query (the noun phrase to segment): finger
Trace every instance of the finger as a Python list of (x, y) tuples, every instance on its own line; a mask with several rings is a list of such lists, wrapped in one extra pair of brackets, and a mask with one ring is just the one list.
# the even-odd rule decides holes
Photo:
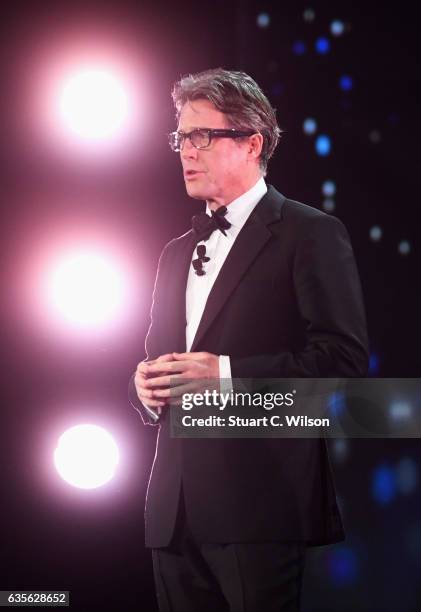
[(185, 379), (180, 375), (171, 374), (173, 375), (167, 375), (150, 378), (145, 381), (145, 387), (149, 389), (153, 389), (157, 387), (169, 387), (172, 385), (176, 386), (181, 383)]
[(145, 375), (146, 374), (144, 374), (140, 372), (136, 372), (135, 376), (134, 377), (134, 382), (136, 386), (144, 386), (147, 379)]
[(152, 362), (148, 362), (142, 361), (144, 362), (140, 362), (137, 367), (136, 372), (145, 375), (148, 371), (149, 363), (153, 363)]
[(149, 366), (153, 364), (162, 362), (163, 361), (173, 361), (172, 353), (168, 353), (158, 357), (157, 359), (147, 360), (146, 359), (139, 363), (137, 367), (137, 371), (146, 372)]
[(161, 405), (161, 401), (160, 398), (154, 398), (153, 391), (144, 387), (143, 384), (136, 384), (135, 382), (136, 393), (139, 399), (148, 405), (150, 404), (155, 406), (156, 405)]
[(149, 378), (154, 376), (158, 374), (166, 374), (168, 369), (167, 364), (170, 362), (164, 361), (159, 362), (157, 359), (152, 362), (144, 362), (140, 364), (138, 370), (145, 378)]
[(167, 400), (167, 405), (173, 407), (177, 406), (181, 406), (183, 405), (183, 401), (182, 397), (175, 397)]
[(164, 371), (169, 373), (173, 372), (178, 373), (182, 372), (189, 367), (189, 363), (187, 361), (183, 362), (183, 361), (178, 362), (174, 361), (167, 361), (153, 364), (149, 366), (147, 370), (148, 374), (158, 373)]
[(189, 360), (196, 361), (205, 359), (206, 353), (202, 352), (186, 352), (184, 353), (173, 353), (174, 360)]
[(173, 361), (173, 353), (168, 353), (158, 357), (155, 361), (154, 359), (155, 362), (169, 361)]
[(147, 366), (158, 363), (169, 361), (174, 361), (173, 356), (172, 358), (172, 353), (169, 353), (162, 355), (155, 359), (149, 360), (145, 360), (141, 363), (146, 365)]
[(153, 388), (149, 388), (149, 380), (141, 375), (136, 375), (134, 381), (137, 393), (143, 395), (144, 397), (151, 398), (153, 397)]
[(145, 399), (151, 399), (153, 398), (153, 394), (152, 390), (148, 389), (143, 386), (143, 384), (136, 384), (135, 382), (136, 392), (139, 397), (141, 396)]
[(178, 385), (174, 387), (172, 386), (165, 389), (155, 389), (153, 392), (153, 396), (157, 398), (174, 398), (181, 397), (185, 393), (193, 393), (197, 391), (198, 387), (196, 381)]

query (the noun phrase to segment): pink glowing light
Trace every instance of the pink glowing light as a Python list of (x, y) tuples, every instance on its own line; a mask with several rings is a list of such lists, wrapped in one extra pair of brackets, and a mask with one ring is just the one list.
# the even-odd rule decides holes
[(56, 253), (43, 271), (42, 288), (42, 301), (49, 314), (49, 318), (78, 330), (101, 329), (110, 325), (123, 318), (129, 302), (130, 284), (127, 272), (118, 260), (113, 258), (111, 254), (97, 249), (93, 246), (79, 247)]
[(56, 90), (53, 102), (55, 114), (59, 127), (65, 131), (68, 135), (84, 144), (94, 143), (111, 144), (119, 140), (130, 131), (134, 113), (133, 102), (130, 93), (130, 87), (119, 74), (106, 66), (96, 65), (81, 65), (69, 70), (56, 85)]
[(81, 424), (67, 430), (60, 436), (54, 454), (54, 465), (61, 478), (74, 487), (85, 489), (93, 489), (104, 485), (114, 477), (119, 461), (119, 451), (116, 443), (110, 433), (101, 427), (90, 424)]
[(45, 140), (60, 151), (80, 155), (86, 154), (95, 158), (102, 158), (113, 153), (128, 150), (139, 142), (140, 134), (145, 128), (142, 118), (146, 111), (145, 95), (146, 83), (142, 85), (139, 67), (131, 56), (119, 49), (117, 45), (101, 45), (99, 41), (95, 44), (78, 47), (74, 44), (57, 50), (56, 54), (48, 58), (39, 70), (37, 88), (37, 119)]

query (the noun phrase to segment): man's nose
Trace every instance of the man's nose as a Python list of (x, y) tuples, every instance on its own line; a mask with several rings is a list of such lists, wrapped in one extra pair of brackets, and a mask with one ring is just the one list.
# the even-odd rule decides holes
[(183, 144), (182, 143), (181, 154), (182, 158), (188, 159), (197, 158), (198, 150), (191, 142), (190, 138), (185, 138)]

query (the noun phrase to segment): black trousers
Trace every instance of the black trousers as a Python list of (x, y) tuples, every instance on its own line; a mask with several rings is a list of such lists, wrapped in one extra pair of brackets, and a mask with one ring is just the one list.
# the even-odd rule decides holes
[(181, 494), (176, 526), (174, 537), (168, 547), (152, 549), (154, 575), (159, 608), (161, 612), (298, 612), (300, 608), (300, 599), (305, 557), (305, 545), (301, 543), (264, 542), (236, 543), (217, 543), (213, 544), (196, 542), (190, 531), (186, 519), (183, 494)]

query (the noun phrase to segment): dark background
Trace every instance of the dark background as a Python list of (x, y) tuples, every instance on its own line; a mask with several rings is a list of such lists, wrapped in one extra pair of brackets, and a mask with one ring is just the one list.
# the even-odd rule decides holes
[[(418, 378), (420, 333), (419, 250), (419, 85), (418, 20), (409, 4), (392, 5), (361, 2), (323, 3), (230, 1), (164, 3), (152, 2), (56, 3), (14, 3), (2, 8), (1, 23), (3, 52), (1, 202), (2, 261), (4, 268), (2, 352), (4, 373), (1, 442), (2, 497), (0, 589), (41, 590), (70, 589), (72, 610), (156, 610), (150, 555), (144, 547), (143, 506), (157, 432), (144, 426), (126, 400), (128, 377), (142, 358), (157, 260), (166, 241), (186, 231), (199, 203), (187, 200), (177, 157), (169, 150), (165, 135), (175, 127), (170, 91), (174, 81), (184, 74), (218, 66), (246, 71), (259, 82), (275, 107), (283, 135), (266, 179), (288, 197), (323, 208), (322, 182), (328, 179), (336, 181), (335, 211), (350, 233), (363, 285), (372, 354), (370, 376)], [(421, 611), (421, 490), (419, 484), (421, 453), (419, 440), (352, 440), (328, 442), (347, 534), (346, 542), (309, 551), (305, 577), (304, 612), (351, 610)], [(57, 155), (34, 136), (28, 121), (31, 96), (37, 94), (36, 65), (75, 35), (93, 40), (104, 35), (126, 41), (139, 55), (152, 103), (136, 150), (112, 164), (89, 164)], [(89, 230), (117, 239), (139, 273), (130, 321), (119, 334), (93, 334), (89, 341), (57, 335), (36, 324), (28, 294), (30, 264), (43, 242), (67, 230), (77, 236)], [(89, 492), (76, 490), (60, 480), (51, 467), (51, 450), (64, 427), (83, 421), (98, 421), (112, 431), (124, 451), (118, 476), (105, 487)], [(313, 137), (302, 132), (304, 118), (316, 117), (320, 132), (332, 137), (332, 151), (326, 158), (316, 154)], [(335, 39), (328, 28), (334, 18), (345, 21), (346, 33)], [(318, 36), (328, 36), (331, 50), (322, 56), (313, 49)], [(337, 85), (341, 74), (352, 74), (355, 87), (346, 93)], [(373, 225), (382, 226), (382, 240), (373, 243), (368, 234)], [(258, 27), (256, 18), (263, 12), (271, 18), (267, 28)], [(397, 251), (399, 242), (407, 239), (412, 250), (405, 256)], [(297, 56), (292, 49), (298, 39), (306, 44), (306, 53)], [(315, 19), (306, 23), (302, 11), (313, 8)], [(369, 138), (373, 129), (379, 133), (378, 143)]]

